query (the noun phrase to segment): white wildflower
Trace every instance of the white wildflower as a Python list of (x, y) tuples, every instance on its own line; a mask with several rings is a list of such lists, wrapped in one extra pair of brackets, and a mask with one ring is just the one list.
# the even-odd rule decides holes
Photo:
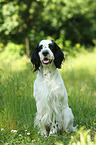
[(20, 137), (23, 135), (19, 134)]
[(47, 135), (43, 136), (46, 138), (47, 138)]
[(30, 135), (30, 133), (27, 133), (27, 135)]
[(1, 128), (1, 131), (4, 131), (4, 128)]
[(11, 130), (11, 133), (17, 133), (17, 130)]

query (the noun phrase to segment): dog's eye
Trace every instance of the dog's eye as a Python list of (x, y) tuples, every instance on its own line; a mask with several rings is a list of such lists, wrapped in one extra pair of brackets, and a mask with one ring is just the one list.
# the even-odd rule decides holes
[(38, 48), (39, 52), (41, 50), (43, 45), (40, 45)]
[(54, 48), (55, 47), (51, 44), (49, 44), (49, 47), (52, 51)]

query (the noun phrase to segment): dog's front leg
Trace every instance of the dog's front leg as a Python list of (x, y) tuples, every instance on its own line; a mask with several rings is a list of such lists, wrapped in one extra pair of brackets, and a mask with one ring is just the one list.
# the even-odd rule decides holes
[(43, 136), (47, 136), (47, 132), (45, 127), (42, 128), (42, 126), (39, 133)]
[(57, 125), (54, 123), (52, 123), (50, 133), (49, 131), (49, 136), (53, 134), (56, 134), (57, 132)]

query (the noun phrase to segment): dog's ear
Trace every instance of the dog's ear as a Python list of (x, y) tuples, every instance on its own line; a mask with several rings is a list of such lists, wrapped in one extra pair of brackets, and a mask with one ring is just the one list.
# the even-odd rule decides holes
[(38, 53), (38, 45), (37, 47), (33, 52), (31, 56), (31, 61), (35, 67), (34, 71), (35, 71), (39, 70), (40, 64), (40, 59)]
[(54, 63), (56, 67), (57, 68), (61, 68), (61, 64), (64, 59), (64, 54), (58, 45), (54, 42), (55, 47), (54, 58), (55, 56)]

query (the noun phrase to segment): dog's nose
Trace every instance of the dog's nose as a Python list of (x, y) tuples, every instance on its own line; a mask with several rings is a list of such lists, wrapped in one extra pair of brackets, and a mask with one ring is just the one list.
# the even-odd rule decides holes
[(41, 53), (45, 56), (46, 56), (50, 53), (48, 51), (44, 51)]

